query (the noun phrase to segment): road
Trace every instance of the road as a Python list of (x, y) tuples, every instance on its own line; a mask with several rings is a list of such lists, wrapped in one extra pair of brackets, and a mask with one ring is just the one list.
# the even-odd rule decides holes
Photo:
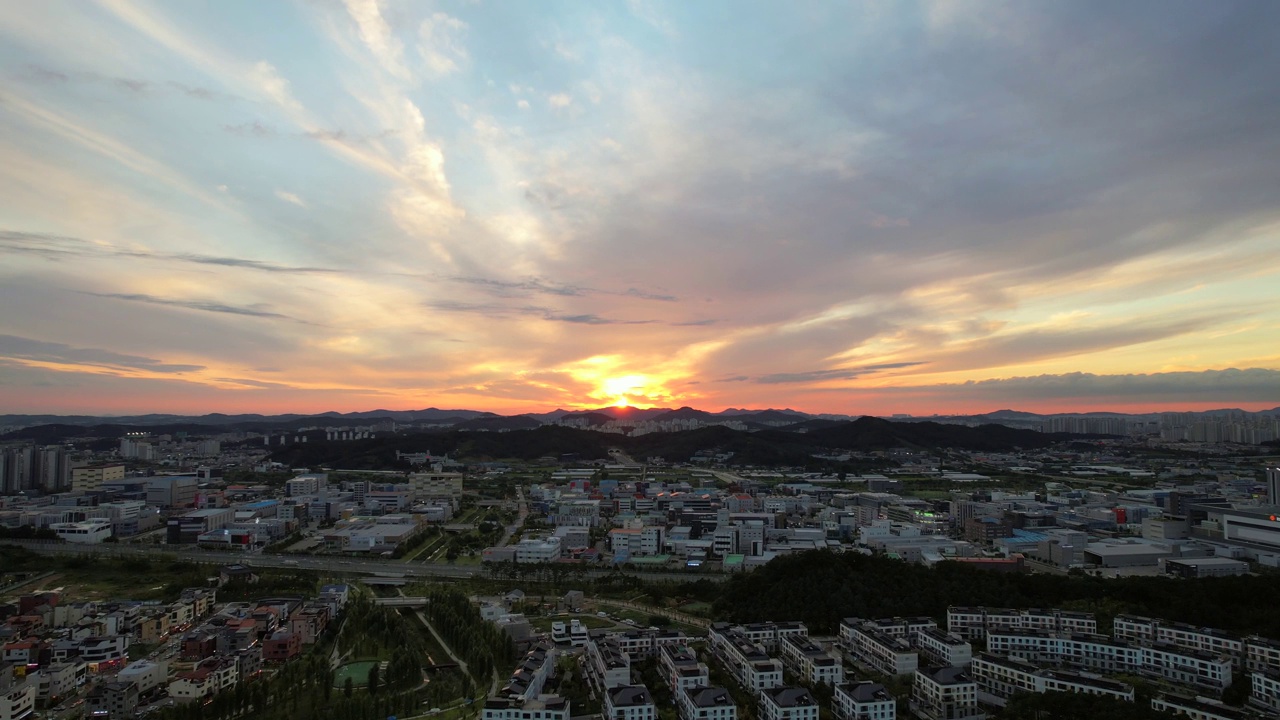
[[(10, 544), (19, 545), (39, 554), (64, 555), (76, 554), (121, 557), (137, 557), (160, 556), (207, 564), (246, 564), (254, 567), (291, 568), (360, 575), (401, 576), (408, 578), (456, 578), (487, 577), (489, 573), (482, 567), (408, 563), (392, 560), (321, 556), (287, 556), (206, 550), (184, 545), (135, 546), (110, 543), (90, 545), (47, 543), (37, 541), (5, 540)], [(705, 578), (715, 581), (726, 579), (724, 574), (669, 572), (651, 572), (635, 573), (609, 568), (595, 568), (582, 570), (583, 577), (601, 577), (621, 572), (645, 580), (682, 582)]]
[(519, 528), (523, 526), (527, 518), (529, 509), (522, 488), (517, 487), (516, 491), (518, 500), (518, 514), (513, 524), (507, 527), (500, 541), (497, 545), (504, 546), (508, 544), (512, 536)]

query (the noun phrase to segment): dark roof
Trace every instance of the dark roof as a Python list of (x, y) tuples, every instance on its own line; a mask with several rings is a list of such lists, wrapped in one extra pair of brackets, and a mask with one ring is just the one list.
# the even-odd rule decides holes
[(698, 707), (713, 707), (730, 705), (734, 704), (727, 690), (721, 687), (702, 687), (698, 688), (691, 688), (686, 691), (692, 703)]
[(782, 708), (816, 706), (817, 702), (807, 688), (789, 687), (779, 687), (765, 690), (764, 694), (768, 695), (777, 706)]
[(611, 703), (615, 706), (638, 706), (652, 704), (653, 700), (646, 687), (642, 686), (622, 686), (614, 688), (609, 691)]

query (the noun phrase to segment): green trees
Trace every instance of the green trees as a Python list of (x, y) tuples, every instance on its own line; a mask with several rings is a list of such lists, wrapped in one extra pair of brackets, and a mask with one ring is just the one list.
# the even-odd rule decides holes
[(499, 668), (505, 670), (515, 662), (515, 651), (510, 639), (494, 625), (483, 620), (475, 607), (465, 595), (455, 590), (436, 587), (427, 594), (427, 605), (424, 613), (434, 628), (467, 666), (470, 676), (480, 682), (487, 680)]
[(713, 606), (713, 618), (736, 622), (800, 619), (815, 633), (833, 633), (842, 618), (923, 615), (942, 620), (949, 605), (981, 605), (997, 607), (1061, 607), (1098, 612), (1103, 627), (1116, 612), (1130, 612), (1238, 632), (1280, 637), (1280, 616), (1256, 598), (1280, 596), (1280, 576), (1263, 575), (1180, 580), (1158, 577), (1103, 578), (990, 573), (947, 561), (931, 568), (882, 557), (824, 551), (814, 551), (781, 557), (756, 571), (728, 579)]

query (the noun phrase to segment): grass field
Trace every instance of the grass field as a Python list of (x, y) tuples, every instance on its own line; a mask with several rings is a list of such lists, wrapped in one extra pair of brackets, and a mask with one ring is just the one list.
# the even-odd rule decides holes
[(335, 687), (339, 688), (344, 687), (347, 678), (351, 678), (355, 687), (363, 687), (367, 684), (368, 672), (380, 662), (375, 660), (351, 662), (341, 666), (335, 671)]

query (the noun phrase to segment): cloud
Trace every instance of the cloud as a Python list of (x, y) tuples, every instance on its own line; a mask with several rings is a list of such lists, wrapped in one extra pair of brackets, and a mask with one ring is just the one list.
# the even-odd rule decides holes
[(467, 62), (468, 54), (461, 42), (461, 37), (468, 27), (467, 23), (441, 12), (435, 12), (421, 23), (419, 30), (418, 51), (428, 70), (433, 76), (440, 77), (457, 71), (460, 63)]
[(288, 80), (281, 76), (276, 68), (270, 63), (264, 60), (254, 64), (250, 70), (248, 76), (251, 82), (255, 84), (258, 90), (274, 101), (277, 105), (292, 111), (299, 112), (303, 110), (301, 104), (292, 96)]
[(445, 312), (481, 314), (492, 318), (537, 317), (547, 321), (587, 325), (646, 325), (655, 323), (655, 320), (622, 320), (606, 318), (592, 313), (568, 314), (541, 306), (522, 306), (516, 307), (493, 304), (471, 303), (452, 301), (433, 301), (425, 304), (431, 309)]
[(83, 294), (98, 297), (182, 308), (201, 311), (270, 319), (279, 319), (308, 324), (312, 324), (290, 316), (268, 310), (263, 306), (241, 306), (231, 305), (217, 301), (185, 300), (162, 298), (145, 294), (127, 293), (101, 293), (87, 292)]
[(122, 354), (107, 350), (87, 348), (77, 348), (66, 345), (10, 335), (0, 335), (0, 356), (14, 360), (65, 365), (82, 365), (110, 369), (142, 370), (160, 373), (184, 373), (202, 370), (204, 366), (166, 363), (152, 358)]
[(309, 205), (300, 197), (293, 193), (277, 189), (274, 193), (276, 197), (283, 201), (306, 209)]
[(277, 134), (274, 128), (264, 125), (259, 119), (254, 121), (237, 125), (222, 125), (223, 130), (229, 133), (237, 135), (265, 138), (273, 137)]
[(360, 38), (385, 71), (398, 78), (407, 79), (411, 76), (403, 61), (403, 44), (393, 34), (388, 24), (382, 15), (377, 0), (346, 0), (345, 5), (352, 19), (356, 21)]
[(554, 108), (565, 108), (571, 105), (573, 101), (573, 97), (565, 93), (558, 93), (549, 95), (547, 100), (549, 105)]
[(755, 382), (766, 384), (797, 383), (809, 383), (856, 378), (888, 369), (899, 369), (927, 364), (922, 362), (897, 362), (842, 369), (834, 369), (784, 373), (774, 373), (761, 376), (755, 379)]
[(273, 273), (294, 274), (337, 274), (345, 271), (331, 268), (286, 265), (251, 259), (188, 253), (161, 253), (148, 250), (120, 248), (104, 244), (90, 243), (80, 239), (49, 234), (0, 229), (0, 251), (32, 255), (54, 260), (81, 257), (115, 257), (198, 264), (241, 268)]

